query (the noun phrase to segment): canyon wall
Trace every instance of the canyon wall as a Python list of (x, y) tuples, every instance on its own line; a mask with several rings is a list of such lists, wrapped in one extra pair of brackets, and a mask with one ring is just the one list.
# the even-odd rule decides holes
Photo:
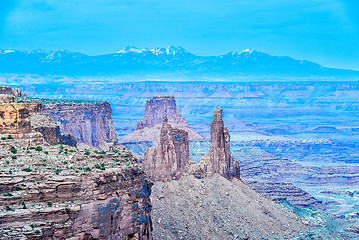
[(44, 104), (42, 113), (49, 117), (59, 125), (61, 131), (70, 133), (76, 140), (80, 147), (94, 147), (105, 150), (109, 149), (114, 145), (117, 140), (117, 138), (113, 124), (111, 107), (109, 102), (89, 102), (87, 103), (66, 103)]

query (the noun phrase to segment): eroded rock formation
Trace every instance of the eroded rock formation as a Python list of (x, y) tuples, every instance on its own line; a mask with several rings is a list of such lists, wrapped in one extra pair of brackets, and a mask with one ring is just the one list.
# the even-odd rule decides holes
[(0, 134), (15, 134), (30, 133), (32, 129), (30, 123), (30, 112), (37, 112), (41, 110), (41, 104), (37, 103), (23, 103), (9, 102), (5, 102), (0, 105)]
[(227, 178), (240, 178), (240, 169), (238, 161), (235, 160), (230, 150), (230, 136), (228, 130), (224, 125), (222, 118), (222, 109), (216, 109), (214, 112), (214, 119), (211, 125), (211, 141), (210, 152), (202, 158), (200, 162), (196, 163), (190, 160), (189, 155), (189, 149), (188, 134), (184, 130), (173, 128), (168, 122), (166, 117), (163, 118), (163, 121), (158, 145), (147, 149), (144, 155), (144, 159), (143, 161), (146, 172), (153, 181), (167, 181), (173, 179), (177, 179), (184, 175), (193, 175), (199, 178), (208, 177), (212, 176), (214, 174), (219, 174)]
[(163, 116), (167, 118), (170, 125), (174, 128), (181, 129), (188, 132), (189, 140), (201, 140), (205, 138), (196, 132), (189, 126), (187, 122), (182, 116), (180, 111), (176, 105), (175, 98), (172, 96), (162, 96), (160, 97), (154, 97), (151, 99), (146, 101), (145, 112), (143, 119), (137, 124), (136, 130), (121, 139), (122, 142), (142, 142), (147, 141), (154, 142), (156, 145), (160, 136), (162, 120)]
[(117, 138), (113, 124), (111, 107), (109, 102), (99, 102), (77, 103), (67, 103), (45, 104), (43, 108), (42, 113), (49, 117), (59, 125), (62, 132), (67, 132), (74, 136), (79, 146), (83, 148), (94, 146), (100, 149), (106, 150), (110, 149), (112, 145), (114, 145), (117, 140)]
[(184, 130), (172, 128), (172, 127), (168, 122), (166, 117), (163, 117), (163, 121), (160, 135), (160, 139), (157, 147), (152, 147), (147, 149), (144, 155), (144, 161), (143, 161), (146, 172), (150, 179), (154, 181), (165, 181), (178, 178), (183, 174), (185, 167), (190, 161), (189, 154), (189, 150), (188, 133)]
[(17, 88), (15, 90), (10, 87), (6, 86), (0, 85), (0, 94), (4, 94), (11, 95), (17, 97), (22, 96), (21, 90)]
[(230, 137), (228, 129), (224, 127), (224, 123), (222, 119), (222, 115), (223, 109), (217, 108), (214, 112), (214, 116), (211, 125), (211, 143), (209, 153), (203, 157), (201, 159), (199, 164), (200, 166), (196, 174), (198, 177), (211, 176), (217, 173), (227, 178), (240, 177), (240, 169), (238, 161), (234, 160), (234, 158), (230, 150)]

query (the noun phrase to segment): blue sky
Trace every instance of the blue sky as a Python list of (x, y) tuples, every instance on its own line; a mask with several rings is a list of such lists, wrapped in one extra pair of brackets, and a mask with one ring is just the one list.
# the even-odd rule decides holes
[(220, 55), (232, 50), (239, 51), (249, 48), (259, 50), (270, 54), (310, 60), (326, 66), (359, 70), (359, 0), (258, 0), (254, 1), (228, 0), (67, 0), (0, 0), (0, 49), (8, 49), (31, 50), (36, 49), (77, 51), (92, 55), (111, 53), (130, 45), (141, 47), (164, 47), (171, 44), (180, 46), (197, 55)]

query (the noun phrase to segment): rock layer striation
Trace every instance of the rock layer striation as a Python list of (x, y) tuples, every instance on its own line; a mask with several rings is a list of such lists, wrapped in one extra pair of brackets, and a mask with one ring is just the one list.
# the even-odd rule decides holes
[(111, 107), (109, 102), (96, 102), (90, 103), (67, 103), (45, 104), (43, 108), (42, 113), (49, 117), (59, 125), (61, 131), (70, 133), (76, 140), (80, 147), (94, 147), (105, 150), (109, 149), (117, 142), (117, 138), (113, 124)]

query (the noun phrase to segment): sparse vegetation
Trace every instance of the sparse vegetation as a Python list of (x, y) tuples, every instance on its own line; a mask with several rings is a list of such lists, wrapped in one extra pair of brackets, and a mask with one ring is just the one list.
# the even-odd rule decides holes
[(1, 140), (6, 140), (8, 138), (4, 137), (1, 137)]
[(53, 203), (51, 202), (47, 202), (47, 205), (50, 207), (54, 206), (53, 205)]
[(8, 139), (13, 139), (13, 137), (9, 134), (7, 138)]

